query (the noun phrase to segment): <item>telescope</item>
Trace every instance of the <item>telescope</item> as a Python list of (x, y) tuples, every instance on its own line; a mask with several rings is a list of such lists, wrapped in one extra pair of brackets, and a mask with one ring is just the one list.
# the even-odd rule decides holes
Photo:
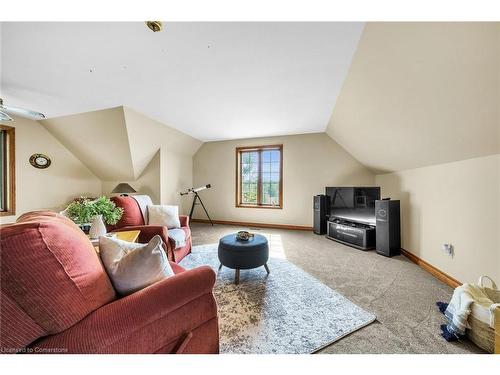
[(183, 193), (182, 191), (180, 194), (181, 196), (188, 195), (190, 192), (195, 193), (196, 193), (203, 190), (211, 188), (211, 184), (209, 184), (196, 188), (191, 188), (187, 189), (187, 191)]
[(211, 184), (206, 184), (206, 185), (196, 188), (190, 188), (185, 192), (181, 192), (180, 195), (182, 196), (190, 194), (188, 193), (193, 193), (194, 195), (193, 201), (189, 216), (191, 222), (193, 213), (197, 201), (199, 201), (205, 212), (212, 226), (213, 226), (213, 223), (208, 213), (208, 212), (203, 203), (200, 196), (199, 197), (198, 192), (211, 188)]

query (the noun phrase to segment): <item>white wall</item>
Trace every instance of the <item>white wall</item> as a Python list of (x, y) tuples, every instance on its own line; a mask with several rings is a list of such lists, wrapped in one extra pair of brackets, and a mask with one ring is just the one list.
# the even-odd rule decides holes
[[(187, 197), (181, 197), (179, 193), (193, 186), (193, 154), (201, 147), (202, 142), (177, 130), (150, 118), (128, 107), (124, 107), (125, 118), (132, 156), (137, 165), (143, 164), (150, 156), (152, 150), (160, 153), (159, 172), (160, 188), (159, 200), (161, 204), (179, 205), (181, 214), (187, 213), (189, 203)], [(147, 184), (153, 181), (156, 185), (156, 180), (151, 177), (144, 179), (144, 172), (141, 176), (143, 183)]]
[[(402, 204), (402, 247), (446, 273), (462, 282), (476, 282), (480, 275), (488, 275), (500, 284), (500, 155), (485, 157), (385, 174), (376, 176), (376, 183), (381, 186), (383, 196), (390, 196), (394, 199), (400, 199)], [(455, 251), (454, 257), (450, 257), (441, 250), (443, 243), (452, 243)]]
[(102, 181), (102, 193), (107, 196), (113, 195), (112, 190), (120, 183), (128, 183), (136, 190), (138, 194), (144, 194), (150, 196), (154, 204), (160, 204), (161, 200), (160, 198), (161, 192), (160, 176), (161, 172), (160, 162), (161, 162), (159, 150), (145, 169), (141, 176), (137, 180), (121, 181), (123, 180), (106, 181)]
[[(16, 146), (16, 216), (5, 216), (0, 218), (1, 223), (13, 222), (21, 214), (32, 210), (53, 209), (63, 209), (66, 203), (81, 195), (90, 195), (95, 196), (101, 194), (101, 181), (41, 125), (37, 122), (19, 117), (15, 117), (15, 121), (5, 124), (16, 128), (15, 140)], [(52, 162), (51, 166), (46, 169), (37, 169), (30, 165), (29, 158), (33, 153), (43, 153), (50, 157)]]
[[(312, 134), (213, 142), (204, 143), (194, 156), (193, 167), (194, 185), (199, 186), (210, 183), (213, 187), (200, 193), (212, 219), (221, 220), (273, 224), (282, 224), (312, 227), (312, 200), (314, 195), (324, 193), (324, 186), (374, 185), (375, 176), (351, 156), (325, 133)], [(236, 181), (235, 148), (243, 146), (268, 145), (271, 144), (283, 144), (283, 209), (243, 208), (235, 207), (235, 189)], [(195, 211), (195, 218), (207, 219), (199, 206)]]
[(146, 168), (141, 176), (136, 180), (122, 181), (103, 181), (102, 186), (103, 194), (109, 196), (118, 183), (123, 182), (129, 183), (139, 194), (145, 194), (150, 196), (154, 204), (158, 204), (179, 205), (180, 213), (185, 214), (189, 213), (190, 204), (191, 202), (189, 197), (181, 197), (179, 193), (192, 186), (192, 157), (181, 156), (177, 153), (166, 150), (162, 147)]
[(385, 173), (492, 155), (500, 153), (499, 121), (500, 117), (500, 22), (374, 22), (366, 25), (341, 92), (335, 106), (327, 131), (334, 139), (365, 165), (381, 173)]
[(184, 191), (193, 186), (193, 156), (181, 155), (162, 147), (161, 152), (161, 161), (162, 165), (161, 180), (161, 204), (178, 205), (179, 209), (182, 214), (188, 214), (189, 212), (191, 202), (189, 196), (180, 196), (180, 192)]

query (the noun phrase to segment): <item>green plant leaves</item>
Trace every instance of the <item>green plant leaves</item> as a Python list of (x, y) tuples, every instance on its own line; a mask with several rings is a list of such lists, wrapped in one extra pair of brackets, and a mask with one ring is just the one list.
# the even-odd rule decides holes
[(96, 199), (92, 199), (83, 197), (70, 203), (66, 210), (67, 215), (77, 224), (83, 224), (90, 223), (95, 215), (102, 215), (105, 223), (113, 225), (117, 223), (121, 218), (123, 214), (123, 209), (118, 207), (108, 198), (104, 196), (102, 196)]

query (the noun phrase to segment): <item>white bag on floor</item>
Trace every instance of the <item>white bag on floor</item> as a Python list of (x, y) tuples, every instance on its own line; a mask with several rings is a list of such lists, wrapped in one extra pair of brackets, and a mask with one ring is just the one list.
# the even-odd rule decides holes
[[(495, 315), (494, 311), (496, 308), (500, 308), (500, 292), (492, 279), (487, 276), (481, 276), (478, 281), (478, 285), (487, 296), (491, 299), (492, 303), (489, 307), (476, 303), (472, 303), (471, 308), (471, 312), (468, 318), (468, 322), (470, 326), (468, 332), (468, 336), (476, 345), (490, 353), (494, 353), (495, 339)], [(491, 287), (486, 287), (485, 282), (486, 278), (490, 281)]]

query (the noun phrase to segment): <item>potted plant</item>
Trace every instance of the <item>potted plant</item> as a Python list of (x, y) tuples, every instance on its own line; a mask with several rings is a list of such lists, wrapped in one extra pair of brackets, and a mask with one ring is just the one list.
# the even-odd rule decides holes
[(118, 207), (108, 198), (104, 196), (97, 198), (98, 199), (82, 197), (77, 199), (70, 203), (64, 212), (70, 218), (88, 235), (89, 231), (92, 238), (96, 238), (106, 233), (105, 223), (112, 225), (117, 223), (121, 218), (123, 214), (123, 209)]

